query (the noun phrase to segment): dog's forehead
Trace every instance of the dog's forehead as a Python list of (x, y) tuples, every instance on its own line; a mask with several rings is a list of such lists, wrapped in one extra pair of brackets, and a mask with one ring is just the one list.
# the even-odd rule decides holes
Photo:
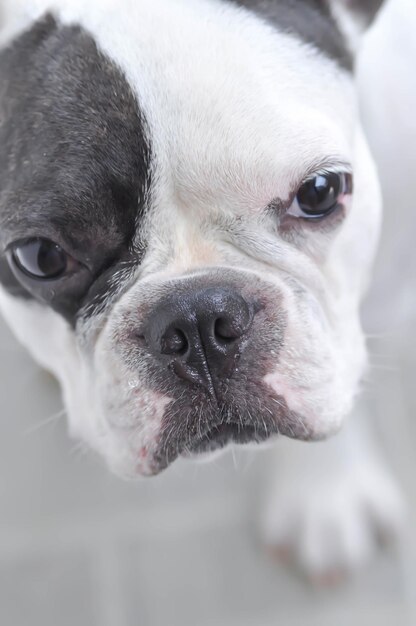
[[(115, 33), (102, 35), (97, 31), (101, 47), (119, 63), (136, 93), (150, 128), (154, 152), (161, 178), (171, 184), (174, 193), (186, 204), (186, 195), (193, 206), (200, 201), (204, 207), (216, 202), (225, 210), (228, 199), (233, 204), (240, 196), (242, 209), (246, 207), (262, 208), (275, 196), (283, 197), (314, 163), (332, 156), (348, 161), (347, 131), (353, 118), (350, 76), (327, 56), (297, 37), (277, 30), (252, 12), (236, 7), (233, 2), (193, 2), (155, 3), (142, 20), (135, 55), (131, 56), (122, 39)], [(166, 184), (163, 188), (165, 202), (166, 197)]]
[[(310, 23), (311, 1), (302, 1), (295, 12), (292, 3), (287, 0), (271, 3), (281, 9), (271, 14), (270, 2), (215, 0), (142, 0), (138, 2), (106, 0), (102, 3), (61, 0), (57, 2), (39, 0), (32, 4), (39, 16), (49, 9), (59, 24), (81, 27), (92, 37), (98, 47), (121, 71), (137, 101), (137, 111), (146, 123), (159, 178), (172, 183), (177, 192), (184, 188), (205, 201), (205, 184), (214, 196), (233, 181), (236, 188), (245, 191), (250, 203), (256, 199), (253, 195), (263, 190), (256, 203), (287, 192), (291, 178), (296, 180), (312, 163), (333, 155), (345, 156), (348, 150), (342, 132), (351, 120), (351, 101), (346, 95), (350, 85), (349, 76), (329, 60), (328, 49), (338, 63), (344, 53), (340, 35), (324, 10), (318, 12), (315, 6), (316, 37), (320, 45), (325, 41), (320, 30), (324, 24), (333, 41), (338, 37), (339, 47), (323, 45), (324, 54), (310, 44), (313, 32), (301, 23)], [(96, 89), (101, 74), (102, 82), (114, 81), (114, 97), (123, 98), (122, 80), (91, 63), (89, 71), (96, 74), (82, 89), (89, 89), (88, 104), (104, 110), (102, 99), (110, 96)], [(79, 57), (91, 58), (92, 50), (87, 38), (78, 37)], [(293, 22), (292, 34), (276, 31), (276, 25), (287, 31), (290, 18)], [(273, 27), (255, 16), (260, 12), (273, 21)], [(70, 80), (66, 90), (73, 93), (74, 83)], [(77, 63), (72, 63), (72, 70), (78, 71)], [(61, 54), (69, 54), (67, 44)], [(57, 45), (53, 54), (60, 56)], [(63, 43), (69, 43), (67, 32)], [(123, 112), (132, 117), (132, 110)]]
[[(203, 186), (206, 181), (214, 197), (234, 179), (236, 187), (250, 193), (246, 185), (252, 181), (255, 193), (262, 188), (264, 197), (286, 193), (290, 177), (296, 179), (315, 160), (347, 151), (340, 128), (344, 129), (351, 120), (351, 102), (347, 95), (351, 77), (338, 66), (339, 55), (330, 61), (327, 46), (324, 51), (310, 45), (311, 33), (305, 38), (276, 30), (278, 23), (275, 14), (272, 27), (255, 13), (224, 0), (143, 0), (136, 3), (105, 3), (105, 11), (98, 11), (93, 3), (61, 2), (57, 17), (65, 23), (80, 23), (94, 38), (99, 48), (120, 67), (136, 97), (148, 125), (153, 151), (160, 178), (171, 182), (176, 190), (192, 190), (194, 197), (206, 199)], [(281, 0), (277, 3), (282, 9), (281, 19), (286, 32), (289, 2)], [(337, 37), (335, 25), (327, 21), (327, 29)], [(290, 15), (304, 13), (303, 2)], [(311, 3), (306, 2), (307, 21)], [(317, 31), (317, 40), (323, 39)]]

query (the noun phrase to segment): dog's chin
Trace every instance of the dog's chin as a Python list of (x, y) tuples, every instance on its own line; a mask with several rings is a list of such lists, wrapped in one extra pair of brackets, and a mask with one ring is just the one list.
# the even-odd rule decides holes
[(223, 454), (232, 447), (236, 447), (244, 449), (264, 447), (267, 443), (272, 441), (274, 437), (264, 430), (248, 425), (242, 425), (238, 423), (224, 423), (213, 427), (204, 433), (186, 441), (177, 451), (172, 457), (166, 456), (163, 460), (159, 453), (155, 455), (147, 466), (144, 472), (139, 468), (140, 474), (147, 476), (154, 476), (162, 472), (179, 459), (189, 460), (202, 463), (209, 463)]
[(208, 401), (202, 394), (194, 395), (192, 399), (181, 397), (166, 404), (156, 423), (143, 424), (143, 430), (138, 431), (136, 426), (122, 429), (111, 428), (113, 436), (109, 436), (110, 447), (106, 449), (106, 457), (117, 458), (116, 467), (110, 462), (111, 467), (116, 474), (132, 478), (142, 476), (154, 476), (164, 471), (178, 459), (188, 459), (204, 461), (214, 457), (229, 447), (262, 448), (280, 435), (299, 440), (314, 441), (325, 438), (337, 430), (342, 420), (326, 413), (320, 416), (308, 410), (301, 413), (290, 409), (284, 398), (263, 387), (262, 394), (255, 392), (242, 394), (232, 402), (226, 398), (218, 401)]
[(224, 423), (214, 426), (204, 433), (191, 439), (180, 456), (187, 458), (196, 458), (201, 457), (210, 458), (212, 454), (224, 449), (230, 444), (242, 445), (252, 443), (258, 444), (268, 439), (270, 435), (263, 429), (259, 429), (252, 425), (242, 425), (236, 422)]
[(236, 407), (224, 406), (215, 411), (210, 411), (209, 419), (199, 421), (190, 419), (198, 414), (198, 407), (189, 411), (185, 418), (175, 424), (169, 423), (167, 427), (162, 428), (147, 463), (146, 469), (153, 475), (162, 472), (178, 459), (204, 460), (209, 459), (230, 446), (247, 447), (259, 447), (279, 435), (283, 435), (298, 439), (311, 440), (315, 438), (315, 434), (312, 429), (307, 428), (303, 419), (288, 410), (282, 399), (278, 406), (278, 411), (273, 413), (262, 403), (257, 406), (257, 411), (253, 410), (239, 411)]
[(114, 440), (110, 450), (105, 454), (110, 471), (122, 479), (132, 480), (142, 477), (150, 477), (158, 475), (167, 469), (179, 459), (204, 463), (209, 462), (226, 452), (231, 446), (241, 448), (256, 448), (263, 447), (278, 434), (277, 428), (273, 428), (269, 425), (254, 425), (236, 421), (218, 423), (193, 433), (188, 433), (182, 438), (176, 440), (173, 445), (168, 436), (159, 435), (145, 445), (135, 445), (124, 437)]
[(233, 448), (248, 450), (254, 450), (265, 449), (273, 444), (279, 435), (306, 441), (319, 441), (333, 434), (311, 433), (306, 436), (294, 435), (288, 432), (280, 433), (277, 429), (273, 432), (267, 432), (252, 426), (242, 426), (236, 423), (227, 423), (212, 427), (209, 431), (190, 439), (178, 445), (175, 451), (160, 448), (157, 444), (149, 446), (149, 453), (147, 457), (139, 459), (140, 454), (132, 456), (131, 452), (121, 458), (116, 455), (117, 459), (108, 459), (109, 470), (122, 479), (131, 480), (148, 477), (154, 477), (163, 472), (180, 459), (201, 463), (209, 463)]

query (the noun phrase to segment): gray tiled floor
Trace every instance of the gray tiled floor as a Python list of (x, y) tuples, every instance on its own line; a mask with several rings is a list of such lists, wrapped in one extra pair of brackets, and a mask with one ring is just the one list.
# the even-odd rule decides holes
[[(35, 557), (23, 556), (2, 562), (0, 566), (1, 606), (2, 624), (16, 625), (25, 624), (59, 624), (59, 626), (72, 626), (75, 620), (79, 626), (89, 626), (96, 621), (96, 616), (91, 598), (93, 591), (90, 559), (83, 550), (76, 553), (37, 556)], [(76, 599), (76, 609), (74, 612), (74, 599)]]
[[(0, 429), (0, 624), (7, 626), (84, 626), (266, 626), (273, 624), (312, 626), (342, 626), (353, 622), (357, 626), (411, 626), (416, 624), (415, 537), (411, 535), (402, 554), (380, 554), (370, 568), (340, 589), (324, 592), (311, 589), (292, 573), (270, 561), (260, 548), (254, 530), (255, 502), (265, 454), (239, 455), (236, 469), (232, 458), (225, 457), (214, 465), (179, 464), (158, 478), (127, 485), (110, 476), (95, 457), (81, 454), (66, 435), (64, 417), (42, 423), (60, 410), (59, 391), (51, 377), (38, 370), (4, 327), (0, 325), (0, 388), (2, 411)], [(408, 417), (416, 407), (412, 390), (416, 362), (413, 352), (407, 348), (394, 359), (393, 371), (381, 371), (378, 376), (382, 383), (372, 392), (378, 401), (380, 415), (379, 426), (385, 437), (390, 459), (408, 492), (412, 515), (416, 508), (411, 491), (416, 464), (412, 453), (416, 433)], [(394, 427), (390, 417), (394, 409)]]

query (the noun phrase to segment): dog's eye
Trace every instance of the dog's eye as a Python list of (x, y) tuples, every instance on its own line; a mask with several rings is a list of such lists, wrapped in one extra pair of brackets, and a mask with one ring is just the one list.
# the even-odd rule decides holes
[(315, 175), (313, 178), (306, 180), (299, 189), (294, 202), (288, 212), (291, 215), (308, 219), (322, 219), (332, 213), (342, 202), (343, 197), (347, 194), (351, 193), (352, 187), (352, 178), (350, 174), (342, 173), (324, 173)]
[(57, 279), (63, 276), (70, 267), (71, 263), (77, 263), (59, 245), (47, 239), (35, 238), (14, 246), (11, 255), (12, 261), (19, 270), (31, 278), (40, 280), (53, 279)]

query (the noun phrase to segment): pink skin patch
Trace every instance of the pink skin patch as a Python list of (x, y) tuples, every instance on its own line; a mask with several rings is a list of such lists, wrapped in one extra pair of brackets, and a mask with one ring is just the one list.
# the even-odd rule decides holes
[(146, 461), (148, 457), (149, 451), (147, 446), (142, 446), (139, 451), (139, 457), (142, 462)]
[(272, 390), (276, 395), (284, 398), (287, 405), (290, 410), (300, 415), (310, 414), (310, 406), (307, 406), (302, 397), (301, 388), (292, 386), (290, 382), (281, 372), (275, 371), (265, 376), (263, 380)]

